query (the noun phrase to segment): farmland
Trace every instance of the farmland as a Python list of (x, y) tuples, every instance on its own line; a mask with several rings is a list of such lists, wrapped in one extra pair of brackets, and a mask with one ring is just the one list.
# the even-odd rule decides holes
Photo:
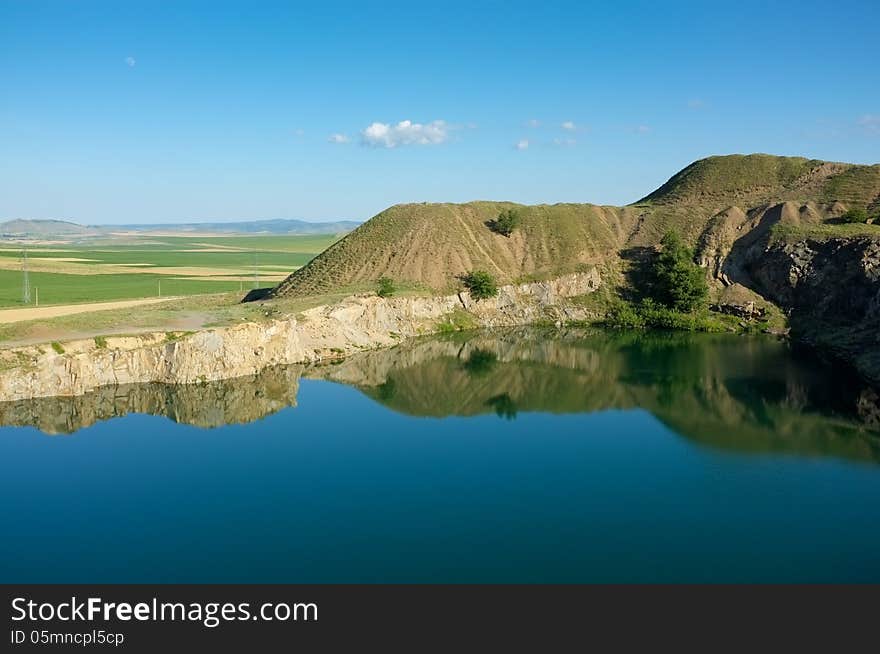
[(258, 285), (272, 285), (306, 263), (338, 238), (334, 235), (219, 236), (200, 234), (191, 236), (131, 236), (73, 241), (31, 241), (26, 244), (0, 239), (0, 307), (10, 308), (27, 306), (22, 303), (22, 249), (26, 246), (32, 307), (38, 293), (40, 306), (123, 300), (245, 291)]

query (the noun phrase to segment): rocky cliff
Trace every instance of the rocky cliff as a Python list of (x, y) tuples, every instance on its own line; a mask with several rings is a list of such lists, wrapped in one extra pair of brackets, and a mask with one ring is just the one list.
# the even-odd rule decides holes
[(740, 286), (750, 289), (785, 310), (788, 316), (794, 338), (820, 347), (851, 363), (863, 374), (874, 381), (880, 381), (880, 230), (838, 236), (824, 226), (844, 209), (839, 203), (818, 204), (811, 202), (800, 204), (791, 201), (763, 206), (747, 211), (733, 205), (714, 216), (701, 235), (697, 247), (697, 261), (720, 287)]
[(397, 344), (401, 339), (460, 326), (493, 327), (533, 323), (540, 320), (560, 322), (588, 317), (584, 309), (566, 302), (570, 298), (594, 292), (602, 282), (598, 272), (592, 271), (568, 275), (551, 281), (502, 287), (496, 297), (478, 302), (465, 293), (439, 297), (380, 298), (375, 296), (354, 296), (336, 304), (316, 307), (296, 316), (182, 334), (156, 333), (136, 336), (64, 342), (56, 347), (32, 346), (0, 351), (0, 402), (51, 396), (81, 395), (103, 387), (144, 383), (191, 384), (256, 375), (265, 368), (343, 356), (358, 351)]
[(9, 402), (0, 402), (0, 426), (33, 426), (48, 434), (67, 434), (103, 421), (133, 413), (163, 416), (175, 422), (208, 428), (232, 424), (245, 424), (262, 418), (290, 406), (295, 406), (302, 366), (276, 366), (242, 378), (195, 384), (177, 384), (143, 383), (101, 387), (81, 395), (41, 397)]

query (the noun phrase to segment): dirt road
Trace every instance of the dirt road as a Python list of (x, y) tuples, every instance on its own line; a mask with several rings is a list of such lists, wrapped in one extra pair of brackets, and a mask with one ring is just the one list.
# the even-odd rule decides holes
[(120, 309), (158, 303), (180, 298), (175, 297), (164, 297), (162, 298), (151, 298), (145, 299), (82, 304), (60, 305), (41, 307), (33, 307), (17, 309), (6, 309), (0, 310), (0, 324), (40, 319), (45, 319), (81, 313), (115, 309)]

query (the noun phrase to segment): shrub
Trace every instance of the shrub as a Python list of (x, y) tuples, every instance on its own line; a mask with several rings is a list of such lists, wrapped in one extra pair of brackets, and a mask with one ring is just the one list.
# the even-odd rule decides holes
[(494, 352), (480, 348), (476, 348), (470, 355), (464, 365), (464, 369), (470, 374), (476, 376), (484, 375), (491, 371), (497, 361), (497, 356)]
[(644, 328), (646, 324), (645, 320), (636, 309), (636, 308), (629, 304), (621, 301), (613, 305), (607, 313), (603, 322), (607, 326), (626, 329), (635, 329)]
[(52, 349), (58, 354), (64, 354), (65, 350), (62, 345), (58, 342), (56, 341), (57, 342), (52, 342), (51, 345)]
[(488, 299), (497, 295), (498, 289), (495, 279), (487, 272), (480, 270), (468, 272), (460, 278), (465, 287), (476, 300)]
[(387, 277), (383, 277), (378, 280), (377, 295), (382, 298), (393, 296), (397, 290), (393, 281), (393, 280)]
[(866, 223), (868, 219), (868, 215), (866, 210), (862, 208), (853, 208), (846, 211), (841, 217), (841, 221), (848, 223)]
[(94, 336), (94, 340), (96, 347), (102, 349), (107, 347), (107, 339), (103, 336)]
[(487, 400), (486, 404), (494, 409), (497, 415), (502, 418), (509, 420), (514, 420), (517, 416), (517, 407), (515, 402), (508, 393), (505, 393), (491, 397)]
[(520, 217), (518, 213), (512, 209), (500, 212), (497, 218), (487, 223), (491, 231), (509, 237), (520, 224)]
[(721, 321), (703, 312), (683, 312), (661, 305), (649, 298), (644, 300), (638, 305), (634, 305), (621, 301), (614, 305), (606, 314), (603, 324), (608, 327), (627, 329), (649, 328), (696, 332), (718, 332), (727, 331), (727, 326)]
[(654, 298), (659, 302), (677, 311), (690, 312), (699, 307), (708, 297), (708, 287), (703, 270), (693, 262), (693, 253), (681, 240), (677, 232), (669, 231), (661, 241), (662, 249), (654, 265)]
[(382, 402), (387, 402), (392, 400), (396, 394), (397, 390), (396, 385), (396, 381), (389, 376), (384, 383), (380, 384), (377, 388), (377, 398)]

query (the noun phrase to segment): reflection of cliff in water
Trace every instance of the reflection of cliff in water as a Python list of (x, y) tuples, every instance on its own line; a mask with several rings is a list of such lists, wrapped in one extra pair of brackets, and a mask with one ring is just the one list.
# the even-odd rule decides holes
[(832, 370), (812, 357), (793, 352), (789, 344), (769, 338), (671, 333), (566, 333), (533, 331), (481, 334), (411, 342), (389, 351), (359, 354), (337, 365), (308, 369), (306, 375), (355, 385), (371, 397), (400, 413), (421, 416), (466, 416), (491, 413), (513, 420), (519, 412), (567, 413), (643, 408), (685, 437), (719, 447), (748, 451), (786, 451), (817, 455), (828, 454), (880, 461), (880, 440), (876, 431), (878, 395), (844, 371)]
[(684, 437), (718, 447), (753, 452), (790, 452), (811, 455), (831, 455), (864, 460), (880, 460), (880, 397), (844, 371), (832, 370), (813, 357), (793, 352), (788, 344), (771, 338), (656, 333), (617, 333), (523, 329), (492, 333), (477, 333), (412, 340), (393, 349), (365, 352), (341, 361), (310, 367), (294, 366), (271, 368), (253, 377), (194, 385), (171, 386), (148, 384), (106, 388), (80, 397), (47, 398), (0, 404), (0, 425), (31, 425), (49, 433), (69, 433), (103, 420), (132, 413), (163, 415), (174, 421), (204, 427), (248, 423), (295, 404), (300, 376), (339, 382), (353, 386), (394, 411), (417, 416), (471, 416), (491, 413), (511, 421), (523, 412), (580, 413), (612, 409), (644, 408)]
[(268, 369), (255, 376), (200, 384), (170, 385), (151, 383), (102, 388), (84, 395), (69, 397), (49, 397), (13, 402), (0, 403), (0, 426), (33, 426), (49, 434), (71, 433), (101, 421), (134, 413), (164, 416), (175, 422), (204, 427), (212, 427), (253, 422), (289, 406), (295, 406), (299, 379), (303, 366), (289, 366)]

